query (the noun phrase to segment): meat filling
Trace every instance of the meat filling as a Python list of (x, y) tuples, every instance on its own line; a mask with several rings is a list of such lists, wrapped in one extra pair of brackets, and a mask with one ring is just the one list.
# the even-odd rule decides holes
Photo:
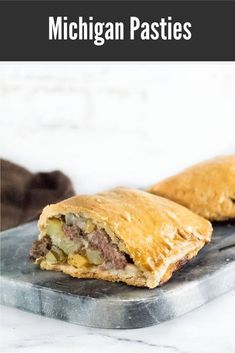
[[(56, 246), (57, 248), (63, 251), (64, 256), (67, 256), (69, 264), (73, 255), (73, 261), (76, 256), (83, 258), (82, 264), (84, 265), (86, 260), (88, 264), (98, 265), (102, 270), (111, 269), (124, 269), (128, 263), (133, 263), (129, 256), (119, 250), (117, 245), (113, 243), (111, 239), (103, 229), (98, 229), (92, 224), (83, 220), (83, 224), (75, 218), (73, 218), (73, 223), (65, 224), (61, 219), (49, 220), (51, 224), (47, 229), (47, 235), (34, 243), (30, 251), (30, 259), (34, 261), (38, 258), (44, 256), (49, 257), (48, 251), (53, 252)], [(84, 229), (81, 229), (81, 224)], [(78, 262), (81, 263), (81, 258)], [(56, 257), (58, 258), (58, 253)]]
[(83, 241), (83, 245), (80, 250), (80, 253), (84, 254), (84, 248), (88, 248), (90, 249), (97, 250), (100, 254), (101, 258), (103, 259), (102, 268), (105, 269), (115, 268), (116, 269), (121, 269), (125, 268), (125, 267), (128, 262), (124, 253), (120, 252), (116, 244), (112, 243), (110, 239), (104, 230), (100, 229), (95, 230), (90, 233), (83, 233), (80, 228), (74, 225), (70, 226), (63, 224), (63, 230), (66, 237), (73, 240), (80, 236), (86, 241)]
[(31, 249), (29, 253), (29, 256), (30, 260), (34, 261), (38, 258), (46, 256), (47, 254), (50, 250), (52, 246), (52, 242), (50, 237), (47, 235), (41, 239), (34, 242)]
[(77, 238), (80, 234), (80, 228), (75, 225), (69, 226), (65, 224), (63, 224), (62, 228), (65, 235), (68, 239), (73, 240)]

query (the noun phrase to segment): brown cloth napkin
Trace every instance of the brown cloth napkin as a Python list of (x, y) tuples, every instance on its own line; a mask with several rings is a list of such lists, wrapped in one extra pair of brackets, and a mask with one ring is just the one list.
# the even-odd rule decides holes
[(41, 172), (33, 174), (24, 168), (1, 158), (1, 212), (0, 229), (5, 230), (30, 221), (37, 219), (45, 205), (57, 202), (74, 195), (74, 190), (71, 181), (66, 175), (59, 171), (55, 171), (46, 173)]

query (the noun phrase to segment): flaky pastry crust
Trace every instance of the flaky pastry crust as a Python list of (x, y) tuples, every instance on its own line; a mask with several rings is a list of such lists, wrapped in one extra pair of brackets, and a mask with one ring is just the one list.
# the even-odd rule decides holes
[(193, 166), (174, 176), (160, 182), (151, 187), (148, 191), (151, 193), (165, 197), (187, 207), (196, 213), (212, 221), (221, 221), (235, 218), (235, 155), (231, 155), (216, 158)]
[(169, 279), (174, 271), (179, 268), (187, 261), (197, 254), (200, 249), (211, 239), (212, 227), (208, 221), (193, 213), (189, 210), (173, 202), (146, 192), (133, 189), (118, 188), (93, 195), (79, 195), (56, 204), (47, 206), (43, 211), (39, 220), (40, 238), (46, 234), (47, 219), (71, 213), (90, 219), (99, 228), (104, 229), (121, 251), (129, 254), (138, 270), (136, 274), (132, 274), (119, 270), (104, 271), (95, 266), (88, 268), (77, 269), (67, 264), (49, 265), (45, 260), (41, 262), (41, 268), (61, 271), (75, 277), (82, 278), (95, 278), (113, 281), (122, 281), (128, 284), (153, 288)]

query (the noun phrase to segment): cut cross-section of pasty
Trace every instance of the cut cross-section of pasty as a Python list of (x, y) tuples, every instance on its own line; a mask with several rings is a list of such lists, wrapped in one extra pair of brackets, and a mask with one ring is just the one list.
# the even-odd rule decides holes
[(40, 265), (42, 269), (61, 271), (74, 277), (81, 278), (93, 278), (111, 281), (121, 281), (131, 285), (153, 288), (165, 282), (171, 277), (173, 272), (178, 269), (195, 255), (211, 238), (212, 228), (209, 222), (181, 206), (164, 198), (155, 196), (143, 191), (123, 188), (117, 188), (112, 190), (92, 195), (84, 195), (76, 196), (59, 203), (47, 206), (43, 211), (39, 220), (40, 239), (33, 244), (30, 253), (31, 259)]
[(165, 197), (182, 205), (189, 208), (196, 213), (212, 221), (221, 221), (231, 219), (235, 219), (235, 155), (231, 155), (216, 158), (193, 166), (174, 176), (160, 182), (151, 187), (148, 191), (154, 194)]

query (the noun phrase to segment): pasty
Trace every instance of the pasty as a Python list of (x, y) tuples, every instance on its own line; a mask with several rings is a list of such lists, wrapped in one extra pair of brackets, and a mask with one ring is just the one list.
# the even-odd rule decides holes
[(231, 155), (229, 156), (219, 157), (193, 166), (178, 174), (154, 185), (148, 191), (151, 193), (165, 197), (178, 203), (190, 209), (201, 216), (213, 221), (221, 221), (235, 218), (235, 155)]
[(30, 253), (31, 259), (40, 265), (41, 269), (60, 271), (78, 278), (93, 278), (111, 281), (121, 281), (134, 286), (145, 286), (153, 288), (165, 282), (171, 277), (173, 272), (178, 269), (198, 253), (205, 244), (210, 241), (212, 230), (210, 222), (193, 213), (187, 209), (173, 202), (146, 192), (133, 189), (121, 188), (111, 190), (93, 195), (82, 195), (73, 197), (59, 203), (50, 205), (44, 208), (38, 223), (40, 232), (39, 239), (32, 246)]

